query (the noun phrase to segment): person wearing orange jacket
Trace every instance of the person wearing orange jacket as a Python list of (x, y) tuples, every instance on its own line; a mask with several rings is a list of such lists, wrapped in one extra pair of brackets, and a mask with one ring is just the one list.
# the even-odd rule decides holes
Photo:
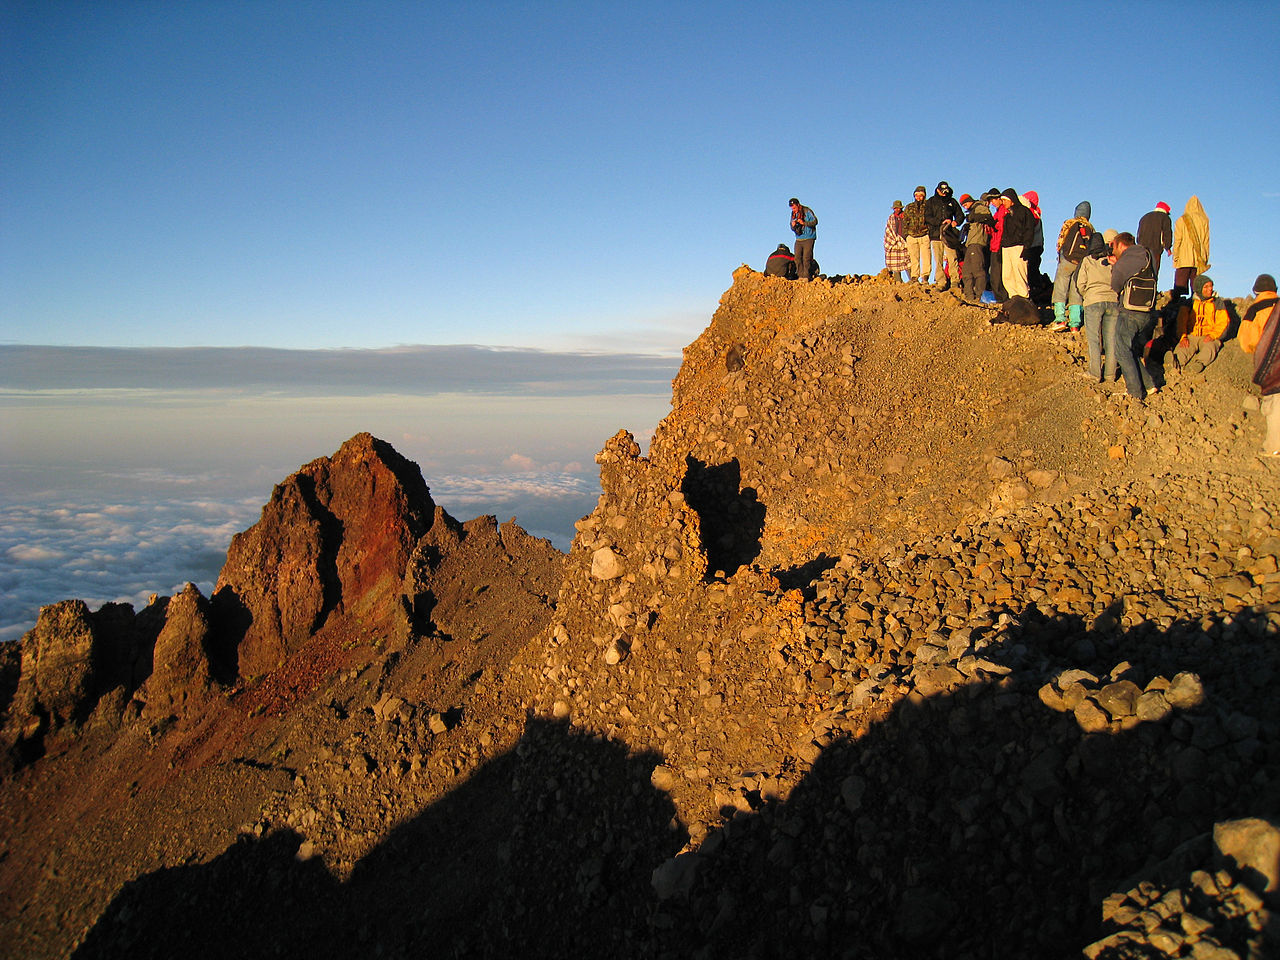
[(1213, 280), (1202, 273), (1192, 281), (1194, 296), (1191, 302), (1184, 304), (1179, 311), (1176, 322), (1177, 344), (1173, 351), (1178, 370), (1187, 373), (1199, 373), (1217, 357), (1224, 336), (1230, 324), (1230, 316), (1222, 301), (1214, 296)]

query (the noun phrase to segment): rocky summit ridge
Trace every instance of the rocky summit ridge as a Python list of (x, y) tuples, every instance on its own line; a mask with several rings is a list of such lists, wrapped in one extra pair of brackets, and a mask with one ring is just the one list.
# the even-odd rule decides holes
[(686, 350), (671, 402), (645, 453), (626, 431), (603, 444), (598, 507), (580, 521), (568, 555), (491, 516), (460, 524), (434, 503), (418, 469), (379, 439), (362, 433), (277, 485), (257, 525), (234, 537), (212, 598), (192, 587), (142, 608), (65, 601), (42, 609), (36, 628), (0, 653), (5, 775), (0, 785), (0, 938), (14, 957), (202, 956), (1055, 957), (1266, 957), (1280, 953), (1280, 699), (1280, 525), (1275, 467), (1254, 457), (1261, 430), (1245, 357), (1230, 343), (1200, 379), (1175, 380), (1144, 406), (1082, 380), (1082, 343), (1034, 329), (990, 324), (991, 313), (934, 290), (864, 277), (792, 283), (740, 268), (705, 331)]

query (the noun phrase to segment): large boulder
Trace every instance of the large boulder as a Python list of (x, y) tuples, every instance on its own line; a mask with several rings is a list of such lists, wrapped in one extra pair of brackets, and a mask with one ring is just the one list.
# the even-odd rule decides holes
[(233, 538), (214, 592), (214, 613), (220, 634), (238, 642), (238, 672), (250, 677), (272, 669), (335, 616), (357, 618), (366, 634), (402, 630), (405, 620), (401, 592), (405, 568), (417, 541), (432, 525), (436, 509), (418, 467), (384, 442), (364, 432), (346, 441), (333, 456), (316, 459), (275, 487), (258, 523)]

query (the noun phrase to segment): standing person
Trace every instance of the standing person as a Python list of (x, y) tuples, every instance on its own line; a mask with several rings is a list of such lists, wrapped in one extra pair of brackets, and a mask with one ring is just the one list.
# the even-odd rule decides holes
[(1215, 359), (1221, 347), (1222, 339), (1230, 325), (1230, 316), (1221, 300), (1214, 295), (1213, 281), (1206, 275), (1200, 274), (1192, 282), (1194, 296), (1191, 302), (1183, 305), (1178, 313), (1176, 333), (1178, 340), (1173, 352), (1177, 368), (1184, 373), (1199, 373)]
[[(1111, 285), (1112, 264), (1108, 257), (1108, 246), (1102, 234), (1094, 232), (1089, 237), (1086, 255), (1082, 258), (1075, 276), (1075, 284), (1082, 299), (1083, 311), (1083, 325), (1088, 353), (1088, 377), (1095, 382), (1112, 383), (1115, 379), (1117, 363), (1116, 350), (1116, 325), (1118, 318), (1118, 295)], [(1102, 362), (1104, 355), (1106, 365), (1104, 374)]]
[(941, 284), (943, 289), (949, 289), (952, 277), (958, 277), (956, 251), (943, 241), (941, 231), (946, 225), (957, 226), (964, 220), (964, 214), (958, 202), (954, 199), (950, 185), (945, 180), (939, 182), (932, 197), (925, 201), (925, 216), (935, 274), (933, 281), (935, 285)]
[(1022, 204), (1016, 191), (1011, 188), (1001, 194), (1001, 203), (1005, 211), (1001, 236), (1002, 274), (1003, 285), (1009, 298), (1029, 296), (1027, 259), (1034, 236), (1036, 221), (1030, 209)]
[(1175, 270), (1175, 275), (1173, 291), (1175, 295), (1187, 296), (1190, 290), (1190, 283), (1193, 278), (1206, 272), (1209, 268), (1210, 231), (1209, 220), (1197, 196), (1193, 195), (1188, 201), (1185, 209), (1174, 225), (1172, 253)]
[(1089, 219), (1092, 207), (1088, 201), (1082, 201), (1076, 206), (1073, 218), (1063, 222), (1057, 242), (1058, 263), (1053, 284), (1052, 302), (1055, 319), (1052, 329), (1058, 332), (1079, 329), (1083, 321), (1081, 292), (1074, 281), (1079, 267), (1088, 251), (1090, 239), (1094, 231)]
[(779, 244), (775, 251), (769, 255), (763, 275), (788, 279), (794, 279), (796, 275), (795, 259), (791, 251), (786, 244)]
[(797, 279), (811, 281), (813, 273), (813, 253), (816, 234), (817, 217), (811, 209), (800, 204), (799, 199), (792, 197), (789, 202), (791, 212), (790, 221), (791, 228), (796, 237), (795, 252)]
[(899, 281), (904, 279), (903, 275), (909, 268), (910, 263), (906, 238), (905, 218), (903, 212), (903, 203), (899, 200), (894, 200), (891, 212), (886, 223), (884, 235), (884, 252), (886, 269)]
[[(1280, 457), (1280, 309), (1273, 308), (1263, 328), (1254, 354), (1255, 364), (1252, 380), (1260, 389), (1262, 394), (1261, 411), (1265, 419), (1265, 429), (1262, 456), (1269, 458)], [(1259, 279), (1267, 278), (1274, 288), (1275, 280), (1265, 273)]]
[(930, 246), (925, 210), (925, 200), (926, 192), (924, 186), (920, 185), (915, 188), (913, 201), (904, 207), (904, 221), (909, 259), (909, 279), (927, 283), (931, 269)]
[[(1130, 397), (1140, 401), (1149, 393), (1157, 391), (1152, 378), (1140, 356), (1146, 341), (1143, 332), (1150, 310), (1137, 310), (1126, 308), (1122, 302), (1119, 308), (1115, 337), (1117, 359)], [(1112, 266), (1111, 287), (1122, 301), (1126, 285), (1150, 264), (1150, 256), (1146, 248), (1136, 244), (1134, 235), (1125, 232), (1116, 235), (1112, 245)]]
[(986, 289), (987, 281), (986, 259), (988, 255), (991, 234), (995, 221), (987, 204), (975, 200), (967, 193), (960, 198), (961, 207), (966, 211), (965, 242), (961, 287), (963, 298), (973, 302), (980, 302)]
[(1041, 265), (1045, 243), (1041, 209), (1040, 209), (1038, 193), (1033, 190), (1029, 190), (1018, 197), (1031, 212), (1034, 218), (1034, 227), (1032, 240), (1029, 245), (1026, 257), (1029, 287), (1040, 289), (1043, 277), (1043, 284), (1047, 286), (1048, 278), (1042, 276)]
[(1162, 254), (1172, 252), (1173, 228), (1170, 216), (1170, 206), (1162, 201), (1140, 219), (1136, 235), (1138, 243), (1146, 247), (1152, 255), (1154, 268), (1158, 277)]
[(988, 264), (989, 284), (998, 303), (1004, 303), (1009, 299), (1003, 284), (1003, 255), (1002, 251), (1003, 225), (1006, 209), (1000, 201), (1000, 191), (994, 187), (984, 194), (981, 199), (990, 205), (995, 223), (991, 230)]

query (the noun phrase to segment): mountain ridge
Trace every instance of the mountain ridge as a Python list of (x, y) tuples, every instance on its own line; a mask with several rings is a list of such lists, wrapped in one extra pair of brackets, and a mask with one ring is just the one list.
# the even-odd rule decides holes
[[(873, 280), (787, 282), (742, 269), (685, 358), (647, 453), (623, 430), (600, 451), (602, 496), (563, 557), (511, 524), (450, 519), (382, 442), (362, 434), (277, 486), (257, 533), (237, 534), (212, 601), (185, 593), (132, 615), (135, 652), (154, 638), (150, 675), (96, 689), (93, 612), (56, 605), (44, 633), (68, 637), (71, 700), (47, 707), (25, 657), (5, 732), (19, 748), (4, 793), (6, 930), (29, 956), (238, 951), (257, 956), (288, 948), (414, 955), (430, 944), (459, 954), (779, 955), (996, 956), (1136, 949), (1168, 926), (1180, 950), (1239, 949), (1274, 933), (1263, 915), (1274, 891), (1243, 868), (1249, 850), (1265, 849), (1276, 804), (1277, 716), (1261, 693), (1274, 670), (1280, 584), (1274, 475), (1250, 454), (1260, 419), (1243, 404), (1246, 359), (1230, 344), (1201, 381), (1175, 381), (1145, 408), (1079, 381), (1080, 344), (1035, 330), (990, 325), (990, 312), (928, 289)], [(1177, 891), (1182, 905), (1154, 926), (1134, 919)], [(192, 903), (231, 897), (238, 927)], [(111, 610), (116, 632), (97, 627), (103, 649), (120, 649), (124, 610)], [(131, 811), (141, 797), (158, 820), (151, 830)], [(93, 791), (67, 789), (86, 771), (102, 777)], [(1209, 888), (1194, 871), (1226, 870)]]

